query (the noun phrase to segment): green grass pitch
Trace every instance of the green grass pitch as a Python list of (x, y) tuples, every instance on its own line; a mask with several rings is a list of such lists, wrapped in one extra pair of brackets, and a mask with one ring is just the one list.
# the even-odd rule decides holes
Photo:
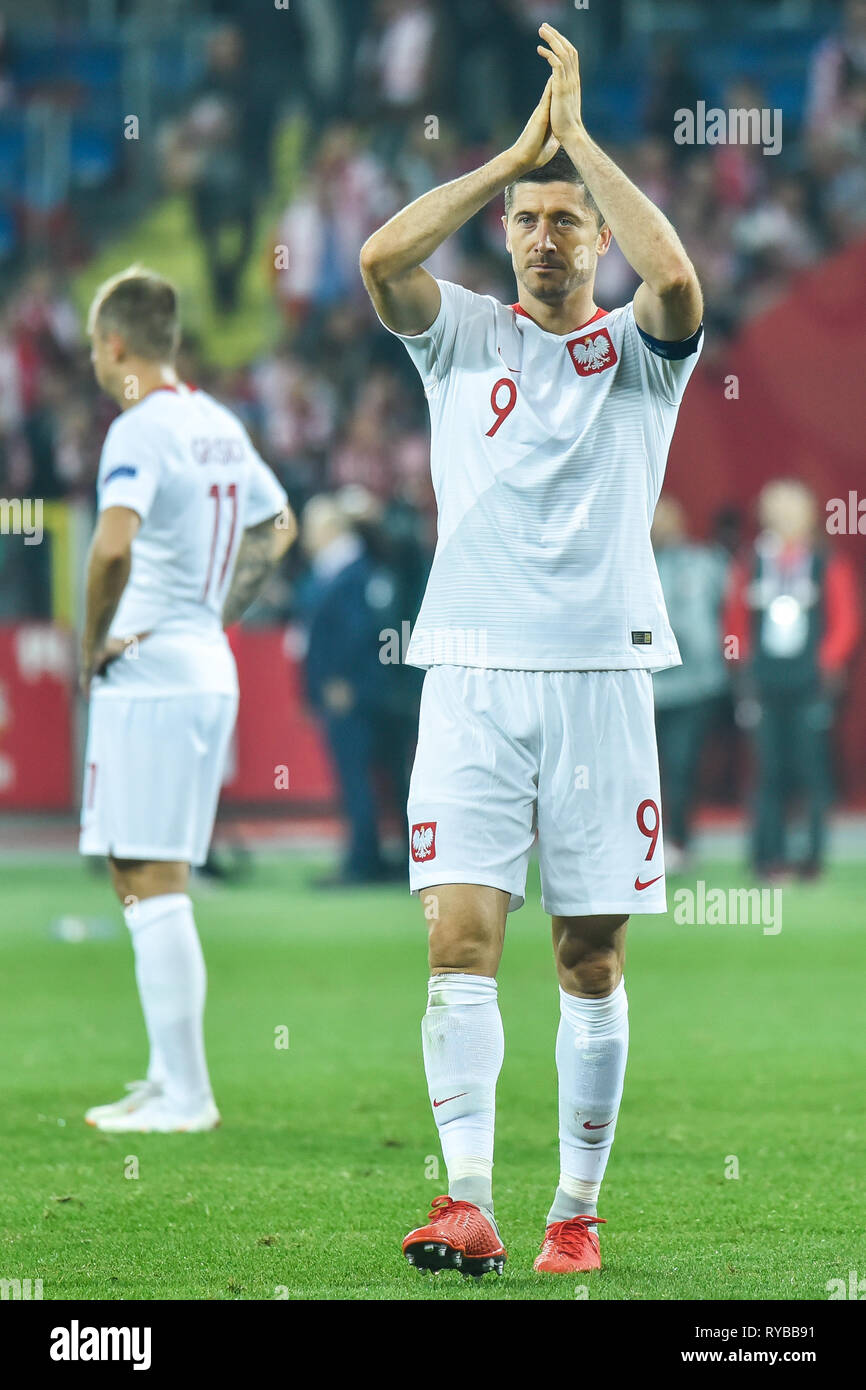
[[(142, 1075), (145, 1051), (127, 934), (107, 883), (72, 862), (1, 865), (0, 1034), (5, 1082), (0, 1127), (0, 1278), (42, 1279), (44, 1299), (571, 1299), (667, 1299), (827, 1299), (826, 1281), (866, 1270), (862, 1168), (863, 982), (866, 957), (861, 871), (857, 865), (837, 865), (822, 884), (784, 889), (782, 932), (766, 936), (759, 926), (677, 926), (670, 916), (633, 919), (626, 974), (631, 1016), (631, 1049), (625, 1096), (601, 1202), (604, 1271), (577, 1279), (535, 1275), (531, 1267), (558, 1172), (554, 1046), (558, 1006), (547, 922), (532, 873), (527, 906), (511, 918), (499, 986), (507, 1052), (499, 1087), (495, 1195), (509, 1258), (503, 1278), (423, 1277), (404, 1265), (399, 1241), (446, 1185), (423, 1080), (419, 1023), (425, 1000), (425, 932), (421, 907), (400, 888), (325, 895), (309, 890), (310, 861), (272, 854), (260, 859), (250, 882), (198, 897), (197, 916), (209, 969), (208, 1050), (222, 1129), (194, 1136), (102, 1135), (82, 1123), (87, 1106), (116, 1098), (124, 1081)], [(48, 920), (71, 912), (117, 920), (115, 936), (72, 943), (51, 938)], [(704, 864), (699, 874), (712, 887), (742, 882), (733, 865)]]

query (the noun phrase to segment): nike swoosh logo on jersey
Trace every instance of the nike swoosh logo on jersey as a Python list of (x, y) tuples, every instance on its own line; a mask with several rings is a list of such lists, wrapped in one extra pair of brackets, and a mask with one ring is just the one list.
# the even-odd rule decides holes
[(458, 1093), (450, 1097), (438, 1101), (434, 1099), (432, 1103), (435, 1109), (451, 1100), (453, 1100), (469, 1094), (465, 1092), (463, 1093)]
[(588, 1130), (599, 1130), (609, 1126), (614, 1121), (612, 1120), (600, 1125), (594, 1125), (589, 1122), (584, 1122), (583, 1127)]
[(638, 876), (637, 875), (634, 883), (635, 890), (640, 891), (647, 888), (660, 879), (665, 875), (661, 874), (651, 880), (641, 883)]

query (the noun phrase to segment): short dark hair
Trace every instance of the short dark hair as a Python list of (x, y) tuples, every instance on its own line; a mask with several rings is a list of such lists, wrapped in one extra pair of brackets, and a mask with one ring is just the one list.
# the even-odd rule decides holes
[(604, 224), (604, 216), (594, 200), (575, 165), (564, 149), (560, 147), (556, 153), (548, 163), (526, 172), (510, 183), (505, 190), (505, 215), (510, 217), (515, 187), (519, 183), (569, 182), (582, 187), (585, 205), (595, 215), (599, 228)]
[(173, 361), (179, 344), (180, 330), (177, 293), (173, 285), (161, 276), (139, 265), (134, 265), (102, 284), (97, 291), (90, 309), (88, 328), (92, 335), (97, 326), (103, 332), (118, 332), (124, 337), (131, 352), (143, 358), (163, 362)]

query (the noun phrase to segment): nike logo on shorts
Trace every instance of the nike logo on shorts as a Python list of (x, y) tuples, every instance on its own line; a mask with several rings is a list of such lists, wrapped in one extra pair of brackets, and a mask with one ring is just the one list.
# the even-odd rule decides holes
[(665, 875), (661, 874), (656, 877), (646, 882), (640, 882), (639, 875), (635, 878), (634, 886), (635, 890), (640, 891), (645, 889), (661, 879)]

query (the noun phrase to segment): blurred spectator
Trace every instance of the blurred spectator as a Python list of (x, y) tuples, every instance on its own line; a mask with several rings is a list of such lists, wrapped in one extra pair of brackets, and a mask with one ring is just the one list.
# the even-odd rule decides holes
[(336, 773), (348, 834), (341, 870), (320, 881), (322, 887), (376, 882), (394, 875), (381, 855), (378, 807), (375, 786), (375, 766), (388, 765), (402, 822), (408, 785), (402, 750), (396, 745), (389, 702), (389, 684), (394, 668), (380, 659), (383, 650), (381, 633), (392, 625), (396, 587), (392, 575), (374, 561), (344, 504), (332, 497), (318, 494), (307, 503), (302, 516), (301, 542), (310, 560), (310, 572), (299, 596), (308, 637), (305, 665), (307, 697), (320, 719)]
[(658, 502), (652, 528), (652, 541), (668, 614), (679, 646), (683, 664), (658, 672), (654, 677), (656, 723), (665, 823), (665, 868), (673, 874), (685, 868), (691, 837), (691, 818), (697, 790), (701, 754), (706, 736), (719, 712), (719, 703), (727, 688), (728, 675), (720, 641), (720, 621), (728, 565), (726, 556), (717, 547), (688, 540), (685, 512), (678, 500), (663, 495)]
[(856, 578), (846, 560), (828, 550), (824, 536), (818, 534), (816, 502), (812, 492), (798, 480), (783, 479), (768, 484), (759, 495), (760, 534), (746, 555), (733, 566), (724, 614), (724, 632), (737, 643), (740, 722), (753, 729), (758, 766), (752, 859), (758, 874), (784, 877), (792, 866), (787, 847), (786, 822), (792, 793), (803, 792), (807, 813), (807, 849), (797, 866), (802, 876), (816, 877), (824, 865), (826, 816), (831, 800), (830, 735), (847, 668), (859, 639), (860, 623)]
[(325, 454), (336, 424), (337, 403), (330, 384), (284, 343), (275, 353), (259, 362), (253, 370), (252, 382), (261, 410), (261, 432), (264, 451), (271, 464), (292, 493), (317, 491), (323, 481)]
[(276, 247), (286, 247), (286, 266), (278, 264), (275, 277), (278, 296), (290, 321), (304, 319), (311, 310), (325, 310), (348, 299), (362, 300), (363, 290), (358, 271), (358, 255), (364, 240), (396, 210), (396, 197), (384, 168), (370, 152), (362, 148), (357, 131), (345, 123), (325, 131), (308, 170), (285, 211), (276, 232)]
[(819, 142), (828, 135), (832, 142), (834, 130), (847, 117), (847, 105), (854, 87), (866, 78), (866, 0), (844, 0), (842, 30), (824, 39), (813, 55), (809, 69), (806, 120), (810, 136)]
[(684, 162), (695, 152), (693, 146), (672, 144), (672, 136), (675, 125), (675, 113), (681, 109), (695, 110), (697, 101), (704, 95), (687, 60), (682, 44), (675, 40), (666, 39), (658, 44), (653, 54), (648, 93), (645, 106), (644, 123), (646, 131), (667, 146), (675, 159)]
[(15, 53), (6, 16), (0, 14), (0, 109), (7, 109), (11, 107), (15, 99), (16, 93), (16, 84), (14, 74)]
[(231, 312), (237, 305), (239, 282), (252, 248), (256, 198), (256, 174), (267, 174), (268, 127), (265, 114), (255, 99), (256, 88), (245, 61), (243, 36), (235, 26), (226, 24), (214, 32), (209, 44), (207, 70), (182, 121), (169, 131), (167, 157), (170, 181), (190, 191), (196, 225), (201, 237), (215, 305), (223, 312)]
[(859, 76), (851, 88), (845, 119), (836, 125), (832, 144), (825, 144), (825, 176), (819, 190), (820, 208), (831, 245), (844, 245), (861, 236), (866, 228), (866, 77)]
[(0, 320), (0, 427), (5, 441), (20, 427), (24, 411), (22, 373), (23, 368), (11, 322), (11, 314), (7, 311)]
[(374, 752), (374, 767), (390, 790), (406, 855), (409, 849), (405, 809), (408, 796), (409, 775), (417, 730), (424, 671), (403, 662), (406, 640), (420, 607), (432, 557), (432, 548), (427, 544), (417, 511), (398, 498), (384, 504), (363, 487), (349, 485), (340, 489), (335, 498), (362, 540), (373, 567), (373, 578), (366, 593), (369, 605), (378, 613), (380, 654), (388, 657)]
[(369, 369), (371, 356), (368, 318), (359, 302), (345, 301), (331, 307), (318, 321), (316, 333), (310, 335), (308, 360), (317, 373), (330, 385), (336, 401), (342, 403), (342, 412), (346, 413)]
[(807, 191), (805, 180), (790, 175), (781, 177), (762, 194), (749, 209), (736, 218), (732, 230), (733, 244), (741, 256), (740, 274), (743, 280), (744, 312), (748, 316), (762, 312), (787, 293), (793, 278), (819, 258), (819, 242), (809, 222), (806, 203)]
[[(513, 110), (519, 114), (518, 129), (523, 125), (537, 101), (550, 69), (542, 75), (542, 68), (533, 59), (536, 47), (541, 41), (537, 33), (541, 23), (548, 22), (576, 45), (581, 43), (581, 29), (584, 37), (583, 51), (584, 65), (586, 60), (585, 43), (589, 41), (584, 15), (578, 13), (571, 0), (500, 0), (500, 9), (512, 19), (510, 41), (513, 53)], [(594, 23), (590, 28), (591, 33), (595, 27)]]
[(713, 516), (710, 529), (711, 540), (729, 556), (737, 554), (743, 542), (744, 519), (742, 509), (738, 506), (730, 504), (719, 508)]
[(818, 205), (823, 228), (831, 244), (844, 245), (862, 234), (866, 225), (866, 0), (846, 0), (841, 31), (825, 39), (814, 53), (810, 67), (806, 119), (806, 143), (813, 173), (817, 179)]
[(470, 7), (460, 0), (438, 0), (444, 34), (452, 40), (450, 56), (453, 81), (447, 92), (449, 113), (459, 109), (464, 140), (471, 146), (491, 142), (499, 129), (508, 124), (514, 106), (512, 68), (524, 49), (519, 28), (501, 0), (474, 0)]
[(442, 104), (438, 101), (439, 84), (442, 73), (441, 46), (444, 36), (436, 6), (428, 0), (376, 0), (371, 24), (359, 43), (355, 79), (360, 93), (358, 115), (374, 123), (374, 144), (376, 152), (386, 164), (396, 157), (412, 124), (422, 124), (426, 115), (435, 114)]
[(685, 167), (668, 211), (678, 230), (700, 277), (705, 301), (705, 321), (709, 331), (728, 334), (733, 331), (739, 312), (735, 290), (739, 270), (732, 240), (733, 215), (730, 209), (724, 209), (718, 199), (712, 157), (706, 153), (696, 154)]
[(383, 499), (396, 492), (396, 442), (400, 432), (408, 427), (411, 421), (406, 411), (406, 401), (396, 374), (385, 368), (380, 368), (368, 374), (360, 389), (344, 435), (334, 450), (331, 469), (331, 480), (338, 485), (353, 483), (362, 485)]
[[(751, 207), (765, 191), (771, 175), (772, 159), (765, 156), (761, 145), (744, 142), (723, 144), (713, 147), (714, 175), (716, 195), (721, 207), (736, 210)], [(770, 107), (766, 96), (759, 83), (749, 80), (737, 80), (725, 90), (721, 105), (724, 110), (761, 110)]]

